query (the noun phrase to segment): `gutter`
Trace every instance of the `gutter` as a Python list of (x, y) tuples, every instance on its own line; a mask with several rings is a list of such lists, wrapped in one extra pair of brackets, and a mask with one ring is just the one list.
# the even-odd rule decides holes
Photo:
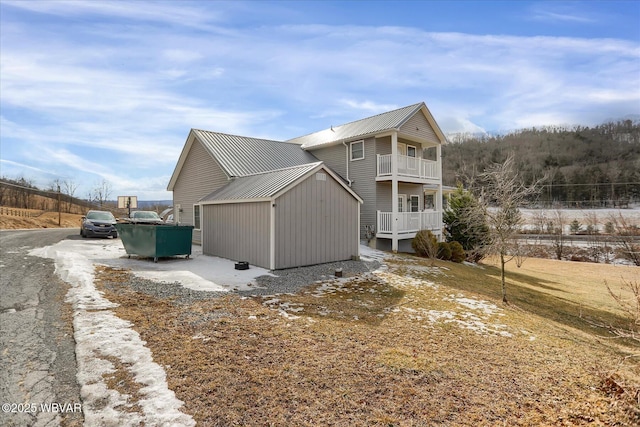
[(346, 156), (345, 154), (346, 170), (346, 179), (350, 188), (352, 186), (352, 182), (349, 178), (349, 147), (343, 139), (342, 144), (343, 146), (344, 144), (346, 151), (345, 149)]

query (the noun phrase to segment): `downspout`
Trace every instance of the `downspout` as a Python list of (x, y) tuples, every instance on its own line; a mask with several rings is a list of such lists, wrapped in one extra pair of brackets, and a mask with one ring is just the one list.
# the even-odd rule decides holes
[(346, 156), (345, 155), (346, 169), (346, 179), (350, 188), (352, 186), (352, 182), (349, 178), (349, 147), (344, 140), (342, 143), (345, 147), (346, 151), (345, 150)]

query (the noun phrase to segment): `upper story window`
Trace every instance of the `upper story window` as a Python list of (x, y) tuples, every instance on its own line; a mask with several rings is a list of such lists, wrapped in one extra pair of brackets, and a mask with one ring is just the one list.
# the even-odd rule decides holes
[(350, 158), (352, 161), (355, 160), (364, 159), (364, 141), (362, 140), (360, 141), (356, 141), (351, 143), (350, 146)]
[(410, 157), (417, 157), (417, 151), (415, 146), (407, 145), (407, 156)]

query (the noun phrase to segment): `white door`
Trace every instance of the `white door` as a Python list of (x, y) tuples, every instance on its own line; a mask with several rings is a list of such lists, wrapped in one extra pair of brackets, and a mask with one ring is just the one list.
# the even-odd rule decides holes
[(402, 231), (406, 230), (407, 215), (403, 213), (407, 212), (407, 194), (398, 194), (398, 232), (402, 232)]
[(399, 143), (397, 144), (398, 148), (398, 173), (403, 174), (405, 174), (407, 169), (407, 145), (403, 143)]

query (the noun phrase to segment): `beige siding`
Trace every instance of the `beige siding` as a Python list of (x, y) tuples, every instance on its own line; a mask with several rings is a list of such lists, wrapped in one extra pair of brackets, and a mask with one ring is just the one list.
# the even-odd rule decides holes
[(346, 179), (346, 150), (344, 145), (340, 144), (329, 147), (322, 148), (312, 151), (312, 154), (325, 163), (330, 168), (341, 176)]
[(313, 174), (281, 196), (276, 201), (275, 216), (275, 268), (280, 269), (349, 259), (358, 253), (358, 220), (357, 216), (358, 202), (327, 173), (325, 181), (319, 180)]
[(364, 149), (365, 159), (349, 161), (349, 177), (352, 181), (352, 189), (363, 199), (364, 203), (361, 207), (361, 219), (360, 236), (364, 239), (364, 225), (376, 225), (376, 183), (375, 178), (377, 173), (376, 146), (376, 142), (375, 138), (370, 138), (365, 140)]
[(434, 130), (422, 112), (419, 111), (407, 121), (400, 129), (400, 133), (414, 137), (424, 139), (437, 144), (439, 140)]
[(376, 154), (383, 155), (385, 155), (392, 154), (391, 149), (391, 135), (386, 137), (376, 139)]
[(203, 205), (203, 254), (226, 258), (236, 261), (247, 261), (252, 265), (259, 266), (265, 268), (270, 268), (270, 202), (258, 202), (256, 203), (241, 203), (210, 205)]
[[(174, 206), (178, 204), (181, 206), (180, 219), (181, 224), (193, 225), (193, 204), (205, 196), (224, 185), (228, 183), (226, 175), (220, 167), (217, 162), (201, 144), (196, 138), (193, 143), (187, 156), (184, 164), (174, 186), (173, 197)], [(199, 230), (194, 230), (193, 235), (193, 240), (196, 244), (201, 242), (201, 234)]]
[[(364, 239), (364, 225), (376, 225), (376, 183), (375, 179), (377, 172), (377, 161), (376, 159), (377, 149), (376, 145), (380, 143), (374, 138), (367, 138), (364, 144), (364, 159), (351, 161), (349, 159), (349, 170), (348, 177), (352, 182), (351, 188), (363, 199), (364, 203), (361, 207), (361, 216), (360, 237)], [(335, 146), (322, 149), (314, 150), (313, 153), (318, 159), (345, 178), (347, 179), (345, 161), (346, 157), (344, 145), (340, 144)], [(391, 141), (390, 137), (385, 140)]]

